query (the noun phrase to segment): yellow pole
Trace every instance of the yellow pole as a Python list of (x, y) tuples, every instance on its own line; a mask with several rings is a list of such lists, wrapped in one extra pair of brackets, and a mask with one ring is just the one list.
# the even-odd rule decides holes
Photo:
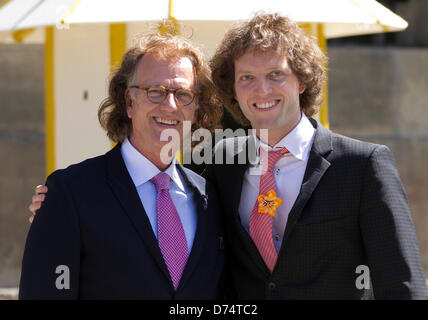
[(45, 42), (45, 138), (45, 144), (46, 142), (45, 151), (46, 175), (51, 174), (55, 169), (55, 116), (54, 83), (54, 31), (53, 27), (45, 27), (45, 34), (46, 37)]
[[(323, 100), (320, 110), (320, 120), (321, 124), (327, 128), (329, 128), (328, 105), (328, 81), (327, 64), (325, 67), (326, 76), (326, 80), (323, 86), (322, 94)], [(327, 41), (325, 35), (324, 29), (324, 25), (322, 24), (318, 24), (318, 44), (326, 56), (327, 56)]]
[(179, 35), (180, 33), (180, 28), (178, 22), (174, 17), (174, 2), (173, 0), (169, 0), (168, 15), (168, 19), (159, 22), (158, 27), (159, 33), (162, 35), (170, 34), (173, 35)]
[(169, 0), (169, 6), (168, 17), (169, 19), (173, 18), (174, 6), (174, 2), (173, 0)]
[[(174, 2), (173, 0), (169, 0), (168, 15), (168, 20), (166, 20), (159, 22), (158, 27), (159, 33), (163, 35), (168, 34), (175, 35), (179, 35), (180, 33), (178, 22), (174, 17)], [(179, 162), (182, 163), (183, 156), (182, 155), (182, 146), (181, 144), (180, 150), (176, 152), (176, 157)]]
[[(307, 34), (317, 37), (318, 44), (321, 49), (326, 56), (327, 54), (327, 42), (324, 31), (324, 24), (307, 23), (303, 23), (299, 25)], [(322, 95), (323, 101), (321, 105), (319, 114), (317, 115), (319, 120), (324, 127), (329, 128), (328, 107), (328, 77), (327, 77), (322, 89)], [(326, 69), (326, 77), (327, 75), (327, 67)]]
[(126, 49), (126, 24), (110, 24), (110, 31), (109, 29), (110, 35), (110, 71), (113, 71), (115, 68), (120, 66), (121, 61)]
[[(110, 49), (110, 72), (114, 71), (114, 69), (120, 66), (122, 58), (125, 52), (126, 48), (126, 24), (110, 24), (109, 27)], [(112, 142), (112, 148), (117, 144)]]
[(81, 0), (76, 0), (72, 5), (61, 19), (60, 22), (63, 26), (64, 25), (66, 24), (66, 20), (77, 7), (79, 4)]

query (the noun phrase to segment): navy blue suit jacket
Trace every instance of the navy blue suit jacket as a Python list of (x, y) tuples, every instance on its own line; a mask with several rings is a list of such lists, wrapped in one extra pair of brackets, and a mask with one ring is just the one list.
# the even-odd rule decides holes
[[(175, 292), (167, 269), (151, 226), (137, 192), (123, 161), (119, 145), (106, 154), (55, 172), (48, 177), (46, 184), (49, 190), (42, 207), (38, 212), (29, 232), (24, 253), (19, 295), (20, 299), (214, 299), (218, 297), (224, 260), (222, 244), (223, 235), (218, 204), (214, 189), (210, 183), (206, 182), (206, 195), (202, 194), (194, 184), (195, 179), (204, 179), (178, 164), (179, 169), (185, 178), (185, 182), (194, 192), (197, 200), (198, 216), (197, 228), (193, 246), (179, 286)], [(57, 266), (67, 266), (70, 272), (70, 289), (57, 289), (57, 279), (66, 275), (63, 271), (56, 273)]]

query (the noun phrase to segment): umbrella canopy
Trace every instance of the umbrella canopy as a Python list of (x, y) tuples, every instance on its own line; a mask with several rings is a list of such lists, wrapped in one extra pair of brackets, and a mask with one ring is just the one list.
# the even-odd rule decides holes
[(227, 0), (206, 1), (196, 0), (153, 1), (141, 0), (7, 0), (0, 9), (0, 31), (13, 31), (37, 27), (73, 24), (96, 23), (111, 23), (141, 21), (152, 21), (161, 20), (172, 16), (180, 21), (233, 21), (248, 18), (257, 11), (277, 12), (294, 20), (301, 23), (320, 23), (324, 25), (324, 32), (326, 39), (354, 35), (404, 30), (407, 26), (407, 22), (374, 0), (284, 0), (280, 1), (274, 0), (237, 0), (233, 1)]
[[(182, 21), (188, 28), (177, 29), (181, 34), (191, 30), (192, 40), (203, 45), (207, 58), (212, 54), (226, 31), (234, 21), (249, 18), (258, 11), (277, 12), (298, 22), (305, 31), (316, 37), (320, 47), (326, 53), (327, 38), (401, 30), (407, 27), (407, 22), (373, 0), (210, 0), (20, 0), (0, 0), (0, 41), (14, 41), (45, 42), (45, 84), (46, 170), (48, 174), (54, 170), (102, 153), (112, 147), (98, 124), (96, 107), (106, 94), (105, 80), (111, 70), (118, 66), (125, 51), (134, 36), (154, 26), (161, 32), (169, 30), (170, 24), (156, 23), (165, 19)], [(318, 116), (322, 124), (328, 128), (328, 106), (327, 83), (323, 88), (323, 103)]]

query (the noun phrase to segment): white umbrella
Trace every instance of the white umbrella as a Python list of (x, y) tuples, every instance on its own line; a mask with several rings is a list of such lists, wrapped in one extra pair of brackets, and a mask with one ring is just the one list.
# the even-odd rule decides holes
[(16, 0), (8, 0), (0, 10), (0, 31), (11, 31), (37, 27), (59, 25), (108, 22), (107, 23), (160, 20), (172, 16), (180, 21), (232, 21), (249, 18), (252, 14), (260, 10), (280, 13), (302, 23), (320, 23), (324, 25), (324, 32), (326, 39), (353, 35), (404, 30), (407, 26), (407, 22), (374, 0), (269, 0), (219, 0), (213, 1), (191, 0), (157, 1), (137, 0)]
[[(402, 30), (407, 27), (407, 22), (373, 0), (213, 0), (22, 0), (0, 0), (0, 40), (7, 41), (11, 34), (17, 40), (45, 41), (46, 168), (48, 173), (56, 169), (103, 152), (110, 146), (97, 123), (95, 106), (105, 95), (104, 83), (109, 70), (120, 62), (130, 36), (145, 30), (146, 26), (136, 22), (158, 21), (168, 18), (174, 18), (189, 26), (194, 32), (192, 40), (202, 44), (212, 52), (228, 27), (233, 21), (250, 18), (257, 11), (277, 12), (300, 23), (304, 29), (317, 37), (320, 47), (326, 52), (326, 39), (345, 36)], [(322, 92), (324, 102), (319, 115), (321, 122), (328, 127), (327, 85)], [(88, 96), (88, 100), (81, 100), (81, 96)], [(69, 25), (73, 26), (66, 32), (60, 29), (68, 29)], [(26, 36), (35, 30), (30, 36)]]

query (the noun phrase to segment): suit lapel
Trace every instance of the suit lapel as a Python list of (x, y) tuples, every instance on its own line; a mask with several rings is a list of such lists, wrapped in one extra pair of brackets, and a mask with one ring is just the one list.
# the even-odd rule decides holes
[(233, 161), (233, 165), (229, 165), (223, 166), (230, 171), (228, 171), (226, 176), (230, 177), (231, 195), (232, 195), (231, 200), (232, 209), (238, 219), (240, 218), (238, 212), (242, 189), (244, 176), (246, 171), (251, 163), (256, 163), (255, 140), (253, 136), (249, 136), (245, 141), (240, 151), (239, 152), (240, 147), (235, 145), (238, 149), (235, 153)]
[(106, 154), (107, 158), (107, 179), (113, 193), (118, 201), (133, 224), (137, 232), (144, 244), (167, 278), (170, 279), (170, 277), (156, 238), (154, 234), (149, 220), (140, 199), (136, 188), (127, 170), (120, 151), (120, 143), (117, 146)]
[[(233, 219), (236, 226), (235, 230), (238, 230), (238, 237), (240, 237), (247, 251), (250, 255), (252, 260), (259, 270), (261, 272), (267, 276), (269, 276), (269, 270), (266, 266), (257, 248), (248, 232), (243, 228), (239, 214), (239, 205), (241, 197), (243, 182), (246, 170), (249, 168), (250, 163), (255, 164), (256, 162), (256, 155), (255, 140), (253, 136), (250, 136), (248, 140), (247, 139), (241, 152), (237, 153), (234, 159), (234, 165), (224, 167), (231, 168), (232, 172), (228, 172), (227, 176), (231, 177), (230, 184), (232, 187), (232, 196), (231, 200)], [(240, 164), (238, 159), (247, 159), (246, 164)], [(246, 153), (246, 158), (243, 157), (242, 153)]]
[(289, 214), (281, 248), (286, 247), (287, 239), (294, 228), (304, 207), (324, 174), (330, 165), (330, 162), (325, 158), (330, 151), (332, 151), (332, 141), (331, 132), (325, 128), (313, 119), (309, 119), (316, 130), (313, 144), (310, 153), (300, 192)]

